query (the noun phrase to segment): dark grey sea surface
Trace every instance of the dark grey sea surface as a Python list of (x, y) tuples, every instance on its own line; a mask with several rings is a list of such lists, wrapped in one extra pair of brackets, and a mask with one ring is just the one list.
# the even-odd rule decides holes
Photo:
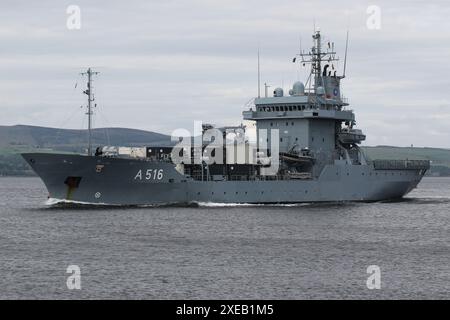
[[(425, 178), (418, 188), (401, 201), (376, 203), (273, 205), (235, 205), (203, 204), (197, 207), (116, 208), (102, 207), (50, 207), (45, 205), (47, 192), (38, 178), (0, 178), (0, 298), (5, 299), (235, 299), (415, 299), (450, 299), (450, 178)], [(65, 272), (69, 265), (78, 265), (81, 270), (81, 290), (69, 290), (65, 282), (70, 274)], [(378, 265), (381, 271), (381, 289), (367, 289), (368, 265)]]

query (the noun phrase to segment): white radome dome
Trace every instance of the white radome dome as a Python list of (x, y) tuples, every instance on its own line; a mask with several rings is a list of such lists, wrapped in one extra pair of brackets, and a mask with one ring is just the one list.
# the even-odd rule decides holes
[(305, 87), (303, 83), (299, 81), (293, 84), (293, 87), (290, 91), (291, 95), (296, 95), (294, 96), (303, 95), (305, 91)]

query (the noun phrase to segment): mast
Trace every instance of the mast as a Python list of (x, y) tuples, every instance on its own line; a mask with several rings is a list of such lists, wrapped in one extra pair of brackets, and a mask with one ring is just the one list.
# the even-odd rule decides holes
[(314, 76), (315, 84), (315, 88), (316, 88), (321, 85), (321, 38), (320, 31), (316, 31), (314, 35), (312, 36), (314, 40), (314, 45), (312, 49), (312, 61), (313, 61), (312, 65)]
[(85, 72), (81, 73), (81, 75), (87, 75), (88, 79), (87, 85), (87, 89), (82, 92), (88, 96), (87, 112), (86, 113), (88, 116), (88, 156), (92, 156), (92, 137), (91, 133), (92, 125), (92, 117), (93, 113), (92, 108), (92, 104), (95, 100), (95, 98), (93, 94), (92, 77), (94, 75), (96, 75), (100, 72), (95, 72), (90, 68)]
[[(301, 57), (301, 64), (311, 64), (311, 71), (310, 76), (313, 75), (314, 77), (314, 91), (319, 87), (323, 85), (322, 76), (322, 61), (327, 62), (337, 61), (340, 59), (336, 58), (336, 53), (334, 50), (334, 44), (331, 48), (331, 44), (329, 43), (327, 48), (323, 52), (322, 50), (321, 35), (319, 30), (315, 30), (314, 34), (312, 35), (313, 41), (313, 46), (310, 52), (306, 53), (302, 51), (297, 55)], [(296, 61), (294, 58), (294, 62)]]

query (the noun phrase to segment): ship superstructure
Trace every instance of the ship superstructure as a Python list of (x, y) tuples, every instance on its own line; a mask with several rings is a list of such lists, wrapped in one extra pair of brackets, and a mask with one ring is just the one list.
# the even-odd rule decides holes
[[(286, 94), (282, 88), (276, 88), (270, 98), (267, 93), (254, 99), (254, 105), (243, 112), (243, 119), (254, 122), (256, 131), (256, 142), (250, 142), (244, 126), (218, 128), (203, 123), (200, 136), (181, 140), (173, 147), (148, 146), (139, 148), (109, 147), (97, 147), (95, 155), (91, 154), (90, 141), (87, 155), (28, 153), (23, 156), (45, 183), (52, 198), (82, 202), (121, 205), (136, 205), (202, 202), (239, 203), (284, 203), (338, 201), (376, 201), (402, 197), (416, 187), (429, 167), (429, 162), (416, 160), (367, 160), (359, 146), (366, 138), (362, 131), (356, 128), (355, 116), (341, 93), (340, 84), (345, 75), (345, 58), (343, 75), (338, 75), (334, 62), (338, 60), (332, 43), (323, 46), (320, 31), (313, 33), (313, 47), (307, 52), (301, 52), (294, 60), (304, 66), (310, 65), (310, 74), (305, 84), (298, 80)], [(88, 95), (89, 99), (88, 114), (91, 118), (91, 72), (89, 68)]]
[[(258, 129), (268, 130), (279, 129), (279, 149), (282, 162), (282, 170), (308, 172), (315, 178), (319, 176), (325, 165), (341, 162), (350, 165), (366, 164), (365, 158), (358, 145), (366, 138), (361, 130), (353, 128), (356, 123), (353, 111), (344, 109), (348, 105), (341, 96), (340, 87), (340, 82), (346, 75), (337, 75), (337, 71), (332, 62), (338, 61), (333, 45), (329, 44), (326, 50), (322, 51), (321, 36), (320, 31), (316, 31), (313, 37), (314, 45), (308, 53), (300, 52), (301, 65), (311, 64), (311, 71), (306, 86), (301, 82), (295, 82), (286, 96), (282, 88), (276, 88), (273, 93), (273, 97), (255, 98), (255, 110), (250, 110), (243, 113), (244, 119), (255, 121)], [(308, 157), (309, 161), (299, 161), (304, 158)], [(261, 144), (262, 138), (258, 136), (257, 140)], [(267, 139), (269, 149), (272, 141)]]

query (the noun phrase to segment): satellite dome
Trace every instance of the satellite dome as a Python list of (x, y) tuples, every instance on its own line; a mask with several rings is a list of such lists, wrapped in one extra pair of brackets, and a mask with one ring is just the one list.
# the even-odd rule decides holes
[(305, 88), (304, 84), (302, 82), (298, 81), (293, 84), (293, 88), (294, 89), (290, 90), (290, 94), (292, 92), (291, 96), (292, 95), (296, 95), (294, 96), (302, 95), (304, 94)]
[(274, 91), (274, 97), (283, 97), (283, 89), (281, 88), (276, 88)]

